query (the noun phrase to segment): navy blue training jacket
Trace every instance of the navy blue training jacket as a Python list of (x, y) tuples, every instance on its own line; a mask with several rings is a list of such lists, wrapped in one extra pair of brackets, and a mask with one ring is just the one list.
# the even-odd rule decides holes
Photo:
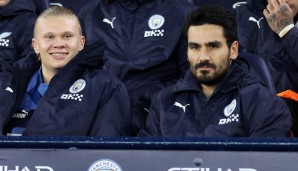
[[(289, 89), (298, 92), (298, 28), (294, 27), (285, 37), (281, 39), (277, 34), (272, 31), (264, 15), (263, 16), (263, 11), (266, 7), (267, 3), (267, 0), (247, 0), (247, 4), (242, 4), (234, 9), (236, 10), (238, 26), (238, 36), (241, 49), (246, 52), (253, 53), (260, 55), (265, 61), (271, 73), (276, 89), (278, 93)], [(295, 18), (295, 23), (297, 20)]]
[(8, 64), (11, 64), (17, 60), (25, 56), (32, 51), (33, 51), (31, 43), (32, 42), (34, 25), (37, 17), (35, 11), (36, 7), (32, 0), (11, 0), (7, 6), (0, 8), (0, 61), (8, 62)]
[(146, 127), (139, 132), (139, 136), (153, 136), (176, 137), (283, 137), (289, 135), (291, 124), (291, 117), (285, 102), (274, 94), (260, 83), (256, 77), (250, 74), (250, 69), (247, 64), (243, 59), (238, 59), (232, 63), (230, 71), (222, 81), (221, 81), (212, 95), (209, 99), (205, 96), (192, 74), (188, 72), (185, 78), (174, 85), (169, 87), (154, 95), (146, 123)]
[[(128, 95), (124, 85), (113, 75), (102, 69), (104, 61), (99, 54), (98, 48), (86, 48), (81, 52), (64, 67), (53, 77), (45, 94), (41, 99), (37, 107), (27, 125), (24, 135), (50, 135), (73, 136), (128, 136), (132, 135), (131, 128), (131, 122), (130, 105)], [(34, 72), (39, 69), (40, 65), (35, 54), (33, 54), (15, 63), (14, 68), (13, 75), (7, 72), (0, 72), (0, 98), (2, 105), (0, 108), (0, 126), (2, 130), (7, 124), (12, 115), (17, 111), (16, 107), (20, 105), (27, 87), (29, 80)], [(73, 84), (78, 80), (84, 84)]]
[(132, 106), (139, 108), (145, 112), (144, 108), (149, 108), (150, 99), (152, 94), (171, 84), (176, 80), (184, 75), (188, 68), (186, 54), (186, 41), (183, 34), (183, 21), (187, 13), (195, 7), (187, 0), (111, 0), (110, 4), (105, 4), (103, 0), (93, 0), (81, 9), (79, 16), (86, 38), (87, 44), (94, 44), (95, 40), (102, 39), (107, 47), (104, 51), (104, 55), (108, 60), (105, 65), (106, 69), (118, 77), (125, 85), (129, 93)]

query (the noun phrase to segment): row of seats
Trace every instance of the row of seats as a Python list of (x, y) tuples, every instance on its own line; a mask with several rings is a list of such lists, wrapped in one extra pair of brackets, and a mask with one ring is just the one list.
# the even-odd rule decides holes
[[(46, 8), (47, 6), (52, 5), (62, 5), (74, 11), (75, 13), (79, 13), (80, 8), (85, 4), (89, 2), (91, 0), (85, 0), (75, 1), (75, 4), (73, 0), (34, 0), (37, 5), (38, 12), (39, 12)], [(224, 6), (230, 9), (232, 9), (240, 3), (243, 3), (243, 1), (237, 0), (227, 0), (223, 1), (215, 0), (192, 0), (196, 5), (200, 6), (208, 4), (215, 4)]]

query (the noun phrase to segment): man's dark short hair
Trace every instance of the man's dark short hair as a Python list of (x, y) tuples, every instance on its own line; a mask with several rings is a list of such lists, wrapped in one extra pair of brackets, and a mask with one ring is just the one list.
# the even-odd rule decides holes
[(184, 27), (186, 38), (188, 38), (188, 33), (190, 26), (198, 26), (206, 24), (211, 24), (218, 25), (222, 27), (223, 27), (224, 35), (227, 40), (227, 44), (230, 48), (231, 44), (235, 41), (238, 41), (237, 34), (237, 27), (236, 20), (235, 16), (233, 12), (223, 7), (215, 5), (209, 5), (205, 6), (199, 7), (198, 8), (189, 13), (185, 22)]

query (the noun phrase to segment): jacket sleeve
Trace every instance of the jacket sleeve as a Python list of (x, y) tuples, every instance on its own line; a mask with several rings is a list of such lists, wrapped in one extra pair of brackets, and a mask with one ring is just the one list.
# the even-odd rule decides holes
[(151, 103), (145, 126), (142, 128), (141, 129), (138, 134), (139, 137), (149, 137), (156, 136), (154, 137), (163, 136), (161, 135), (160, 122), (160, 114), (158, 110), (156, 110), (161, 108), (159, 106), (161, 102), (159, 97), (158, 99), (158, 96), (154, 95), (152, 99), (152, 103)]
[(267, 89), (261, 88), (254, 92), (254, 95), (245, 95), (250, 99), (241, 105), (245, 106), (243, 112), (247, 113), (246, 117), (248, 124), (248, 137), (285, 137), (289, 136), (292, 123), (291, 115), (287, 106), (285, 102)]
[(293, 61), (298, 68), (298, 29), (295, 25), (295, 27), (291, 29), (289, 33), (286, 35), (282, 41), (282, 44), (284, 48), (287, 52), (290, 59), (289, 60)]
[(123, 84), (118, 80), (113, 79), (110, 84), (100, 85), (98, 86), (105, 86), (105, 87), (101, 95), (100, 101), (96, 111), (96, 114), (91, 128), (89, 134), (91, 136), (133, 136), (132, 125), (132, 119), (130, 111), (130, 104), (128, 94)]
[(13, 81), (13, 71), (8, 71), (10, 70), (3, 69), (3, 63), (0, 63), (0, 103), (1, 101), (0, 110), (0, 135), (3, 135), (3, 131), (4, 127), (8, 121), (10, 116), (11, 109), (13, 108), (14, 104), (14, 99), (16, 95), (16, 91), (14, 90)]

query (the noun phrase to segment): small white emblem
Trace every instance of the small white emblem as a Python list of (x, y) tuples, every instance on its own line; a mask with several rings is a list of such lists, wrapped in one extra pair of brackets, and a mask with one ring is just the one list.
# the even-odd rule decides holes
[(6, 89), (5, 90), (11, 93), (13, 93), (13, 91), (10, 87), (6, 87)]
[(4, 47), (8, 47), (9, 45), (9, 39), (5, 39), (11, 35), (11, 32), (4, 32), (0, 34), (0, 46)]
[(75, 93), (81, 92), (85, 87), (86, 85), (86, 81), (82, 79), (77, 80), (71, 87), (70, 86), (69, 92), (74, 94)]
[(242, 4), (246, 4), (246, 2), (236, 2), (238, 3), (234, 3), (232, 7), (234, 8), (232, 9), (234, 9), (242, 5)]
[(157, 29), (158, 29), (163, 26), (163, 25), (165, 21), (164, 17), (160, 15), (156, 14), (156, 15), (151, 16), (148, 22), (149, 27), (154, 30)]
[(9, 37), (11, 34), (11, 32), (4, 32), (0, 34), (0, 39), (3, 39)]
[(264, 18), (262, 17), (258, 20), (253, 17), (249, 17), (249, 19), (247, 20), (251, 21), (256, 22), (258, 26), (259, 30), (260, 28), (260, 23), (259, 22)]
[(113, 23), (116, 18), (115, 16), (111, 21), (109, 19), (105, 18), (104, 17), (103, 22), (110, 24), (110, 25), (112, 28), (113, 30), (114, 28), (114, 27)]
[(50, 3), (50, 6), (62, 6), (60, 7), (64, 6), (60, 3)]
[(186, 107), (189, 106), (190, 106), (190, 104), (182, 105), (181, 103), (177, 102), (175, 102), (174, 105), (175, 106), (182, 108), (184, 112), (186, 111)]
[(88, 171), (122, 171), (122, 169), (115, 161), (107, 159), (101, 159), (103, 160), (99, 160), (93, 163), (88, 169)]
[(236, 103), (237, 103), (235, 99), (233, 99), (231, 103), (224, 108), (224, 115), (227, 117), (231, 115), (234, 111), (236, 107)]

